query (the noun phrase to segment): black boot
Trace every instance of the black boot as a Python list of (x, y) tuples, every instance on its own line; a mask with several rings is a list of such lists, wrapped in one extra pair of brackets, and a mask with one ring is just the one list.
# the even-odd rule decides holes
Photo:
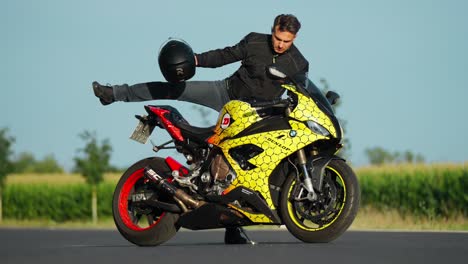
[(256, 243), (249, 239), (242, 227), (228, 227), (230, 228), (226, 228), (225, 236), (224, 241), (225, 239), (225, 244), (252, 244), (252, 245), (256, 244)]
[(115, 100), (113, 92), (113, 88), (109, 86), (100, 85), (98, 82), (94, 81), (92, 84), (94, 93), (96, 97), (98, 97), (103, 105), (107, 105), (113, 103)]

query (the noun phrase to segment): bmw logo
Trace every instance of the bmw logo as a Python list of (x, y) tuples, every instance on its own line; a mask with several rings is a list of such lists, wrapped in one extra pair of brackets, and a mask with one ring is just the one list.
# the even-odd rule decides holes
[(289, 134), (291, 137), (295, 137), (297, 134), (297, 132), (295, 130), (291, 130)]

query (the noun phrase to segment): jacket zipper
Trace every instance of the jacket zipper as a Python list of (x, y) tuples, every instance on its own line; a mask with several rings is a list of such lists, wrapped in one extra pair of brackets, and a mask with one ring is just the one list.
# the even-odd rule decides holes
[(276, 59), (278, 56), (278, 54), (274, 55), (273, 54), (273, 58), (272, 61), (274, 65), (276, 63)]

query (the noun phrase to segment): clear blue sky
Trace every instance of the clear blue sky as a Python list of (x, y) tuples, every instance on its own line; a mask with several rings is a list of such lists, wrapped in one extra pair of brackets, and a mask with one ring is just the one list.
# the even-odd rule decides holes
[[(342, 96), (342, 104), (336, 114), (347, 122), (347, 134), (352, 144), (351, 160), (356, 166), (366, 164), (365, 148), (380, 146), (390, 151), (410, 151), (421, 154), (430, 162), (460, 162), (468, 160), (467, 120), (468, 80), (468, 0), (422, 0), (292, 1), (257, 0), (217, 1), (163, 1), (83, 0), (79, 1), (53, 0), (5, 0), (0, 2), (0, 75), (1, 85), (0, 128), (7, 127), (16, 140), (14, 153), (31, 152), (39, 159), (51, 153), (67, 169), (71, 168), (78, 148), (83, 147), (83, 142), (77, 135), (85, 130), (95, 131), (100, 140), (108, 138), (114, 148), (112, 163), (118, 166), (127, 166), (139, 159), (153, 154), (150, 145), (142, 145), (127, 139), (136, 124), (135, 114), (144, 114), (144, 104), (171, 104), (179, 108), (183, 115), (195, 125), (202, 125), (200, 117), (191, 104), (167, 101), (140, 103), (117, 103), (103, 107), (94, 96), (91, 87), (92, 81), (115, 84), (163, 80), (156, 61), (159, 46), (169, 37), (183, 38), (198, 52), (233, 45), (251, 31), (268, 33), (275, 16), (282, 13), (293, 13), (299, 18), (303, 26), (295, 42), (310, 63), (310, 76), (318, 85), (321, 78), (327, 79), (330, 87)], [(237, 69), (239, 63), (215, 69), (198, 69), (194, 80), (212, 80), (223, 79)], [(155, 130), (153, 141), (162, 142), (168, 138), (163, 130)], [(217, 115), (214, 111), (210, 116), (214, 124)]]

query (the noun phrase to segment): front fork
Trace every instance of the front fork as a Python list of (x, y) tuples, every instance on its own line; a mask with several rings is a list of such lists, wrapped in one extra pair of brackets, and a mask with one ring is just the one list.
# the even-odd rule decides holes
[[(304, 181), (303, 184), (308, 193), (306, 198), (312, 201), (314, 201), (317, 199), (317, 195), (314, 190), (312, 182), (312, 179), (307, 169), (307, 160), (306, 155), (304, 149), (300, 149), (297, 153), (298, 159), (298, 164), (301, 168), (303, 172), (304, 177)], [(287, 107), (286, 111), (286, 115), (289, 116), (291, 113), (291, 109)]]
[(304, 149), (300, 149), (297, 153), (298, 160), (298, 164), (299, 166), (302, 170), (304, 177), (303, 185), (308, 192), (307, 197), (310, 201), (314, 201), (317, 199), (317, 195), (313, 187), (312, 179), (308, 171), (307, 166), (307, 160), (306, 155)]

